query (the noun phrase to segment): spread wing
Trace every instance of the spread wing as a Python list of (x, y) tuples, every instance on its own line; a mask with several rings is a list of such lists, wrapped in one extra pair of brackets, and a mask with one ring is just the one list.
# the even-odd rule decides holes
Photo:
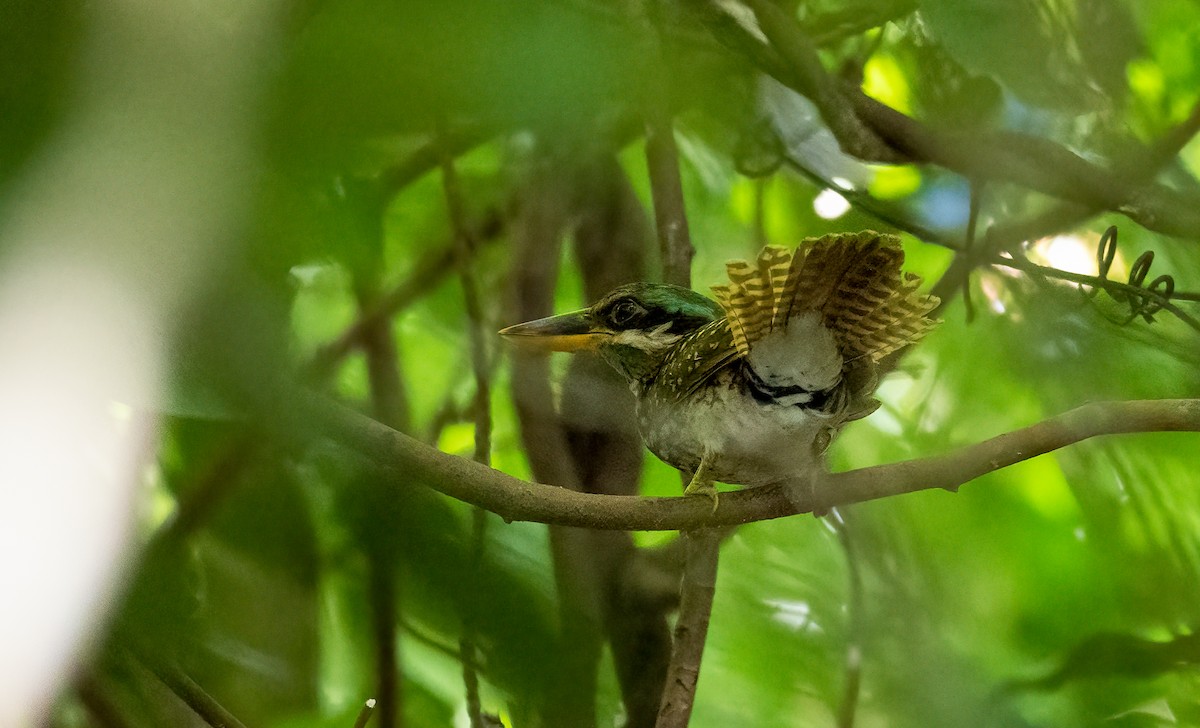
[(727, 265), (730, 283), (713, 288), (724, 313), (729, 348), (697, 368), (693, 389), (733, 360), (744, 359), (762, 383), (771, 388), (824, 391), (846, 381), (854, 389), (875, 385), (862, 371), (897, 349), (919, 340), (938, 323), (926, 315), (939, 303), (936, 297), (917, 294), (921, 278), (901, 271), (904, 255), (898, 237), (867, 231), (855, 234), (838, 234), (806, 239), (794, 253), (777, 246), (765, 247), (755, 262), (735, 261)]

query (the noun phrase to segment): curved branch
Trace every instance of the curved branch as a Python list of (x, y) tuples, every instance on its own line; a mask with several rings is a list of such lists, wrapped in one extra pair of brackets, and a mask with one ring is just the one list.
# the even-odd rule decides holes
[(592, 494), (527, 482), (473, 462), (441, 452), (354, 411), (311, 396), (298, 402), (298, 415), (338, 441), (384, 468), (397, 489), (418, 481), (448, 496), (485, 508), (506, 519), (614, 530), (674, 530), (754, 522), (934, 488), (953, 490), (979, 476), (1093, 437), (1123, 433), (1177, 431), (1200, 432), (1200, 399), (1172, 399), (1090, 403), (1044, 421), (946, 454), (826, 475), (814, 485), (814, 496), (801, 498), (779, 486), (765, 486), (722, 494), (715, 514), (708, 499), (681, 497), (647, 497)]

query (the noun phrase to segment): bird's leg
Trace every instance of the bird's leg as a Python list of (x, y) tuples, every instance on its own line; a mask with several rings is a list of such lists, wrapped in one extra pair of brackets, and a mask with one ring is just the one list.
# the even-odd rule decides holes
[(708, 497), (712, 502), (712, 512), (716, 512), (718, 505), (718, 492), (714, 485), (714, 481), (710, 473), (713, 457), (711, 453), (706, 450), (703, 455), (700, 463), (684, 491), (684, 496), (701, 495)]

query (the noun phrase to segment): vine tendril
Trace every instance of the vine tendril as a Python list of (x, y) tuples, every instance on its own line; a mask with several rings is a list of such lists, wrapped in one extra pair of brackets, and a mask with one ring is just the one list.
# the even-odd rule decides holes
[(1140, 317), (1148, 323), (1154, 323), (1153, 316), (1164, 308), (1175, 291), (1175, 279), (1169, 274), (1159, 275), (1146, 286), (1145, 281), (1149, 274), (1155, 255), (1153, 251), (1148, 250), (1139, 255), (1131, 267), (1126, 285), (1119, 287), (1110, 285), (1109, 274), (1116, 255), (1118, 231), (1115, 225), (1109, 227), (1101, 237), (1097, 247), (1097, 257), (1098, 271), (1095, 284), (1079, 283), (1079, 290), (1090, 301), (1103, 289), (1114, 301), (1129, 305), (1129, 314), (1118, 324), (1125, 325)]

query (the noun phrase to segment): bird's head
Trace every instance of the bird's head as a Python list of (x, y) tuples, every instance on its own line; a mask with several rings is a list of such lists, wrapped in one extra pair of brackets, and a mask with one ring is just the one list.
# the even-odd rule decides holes
[(631, 383), (644, 382), (655, 375), (674, 346), (685, 335), (725, 314), (717, 303), (689, 289), (666, 284), (634, 283), (618, 287), (588, 308), (511, 326), (500, 331), (503, 336), (526, 348), (548, 351), (595, 351), (615, 368)]

